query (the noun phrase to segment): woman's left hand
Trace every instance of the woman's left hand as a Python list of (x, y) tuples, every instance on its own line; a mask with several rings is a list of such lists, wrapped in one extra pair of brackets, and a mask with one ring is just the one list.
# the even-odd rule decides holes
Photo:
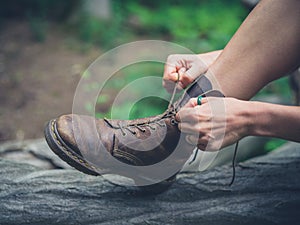
[(233, 98), (226, 98), (208, 97), (201, 100), (201, 105), (197, 105), (197, 98), (191, 98), (187, 104), (176, 114), (176, 120), (179, 121), (179, 128), (182, 132), (187, 134), (186, 141), (191, 144), (196, 145), (202, 150), (215, 151), (234, 143), (245, 136), (249, 135), (251, 126), (253, 120), (250, 115), (252, 115), (251, 110), (251, 102), (243, 101)]

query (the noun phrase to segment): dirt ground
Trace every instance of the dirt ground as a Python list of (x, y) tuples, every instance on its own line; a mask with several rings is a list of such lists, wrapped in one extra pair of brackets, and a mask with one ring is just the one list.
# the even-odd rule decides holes
[(61, 114), (70, 113), (72, 108), (73, 95), (82, 72), (93, 61), (101, 54), (101, 50), (94, 47), (84, 52), (80, 50), (80, 42), (70, 34), (65, 34), (57, 25), (49, 24), (46, 40), (41, 43), (34, 41), (28, 24), (24, 22), (11, 21), (1, 27), (0, 34), (0, 138), (0, 142), (8, 140), (39, 138), (43, 137), (43, 128), (45, 124), (49, 119), (54, 118)]

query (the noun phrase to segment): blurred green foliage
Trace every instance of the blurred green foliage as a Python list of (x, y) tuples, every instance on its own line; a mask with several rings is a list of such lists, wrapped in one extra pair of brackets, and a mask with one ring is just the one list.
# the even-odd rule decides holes
[[(224, 1), (216, 0), (208, 1), (204, 0), (200, 1), (152, 1), (116, 0), (111, 2), (112, 4), (113, 18), (109, 20), (100, 20), (81, 11), (77, 20), (69, 25), (78, 35), (79, 38), (85, 42), (98, 45), (103, 49), (109, 49), (123, 43), (141, 38), (146, 39), (161, 39), (176, 42), (190, 48), (194, 51), (206, 51), (221, 48), (225, 45), (246, 15), (246, 11), (240, 4), (239, 0), (231, 1)], [(129, 68), (122, 69), (118, 74), (108, 81), (104, 89), (113, 89), (117, 92), (133, 81), (152, 73), (162, 77), (163, 69), (163, 65), (158, 69), (154, 66), (144, 65), (134, 65)], [(130, 118), (134, 118), (154, 115), (163, 111), (166, 106), (161, 99), (148, 98), (140, 101), (131, 111)], [(104, 105), (113, 101), (113, 97), (102, 93), (98, 100), (98, 105)], [(101, 111), (97, 110), (97, 115), (101, 117), (110, 115), (111, 111), (100, 107)], [(120, 115), (115, 115), (122, 118), (124, 111), (128, 111), (129, 104), (119, 105)], [(86, 104), (86, 109), (92, 110), (90, 104)], [(153, 88), (149, 86), (144, 88)]]
[(174, 1), (164, 1), (164, 4), (154, 5), (150, 8), (135, 1), (130, 1), (127, 5), (127, 9), (130, 15), (131, 20), (136, 26), (138, 32), (144, 35), (162, 37), (186, 46), (196, 52), (213, 50), (223, 48), (233, 34), (239, 26), (247, 13), (238, 0), (226, 1), (210, 0), (212, 1), (178, 1), (174, 5)]
[[(228, 1), (220, 0), (214, 0), (180, 1), (181, 0), (152, 1), (118, 0), (113, 2), (113, 11), (114, 19), (103, 21), (84, 14), (80, 17), (78, 29), (80, 39), (86, 42), (96, 44), (101, 46), (101, 48), (108, 49), (123, 43), (141, 38), (144, 39), (160, 39), (175, 42), (188, 48), (195, 52), (205, 52), (223, 48), (230, 39), (249, 12), (241, 5), (240, 0), (232, 0)], [(130, 102), (125, 102), (115, 107), (113, 118), (128, 119), (124, 112), (130, 111), (129, 119), (144, 117), (154, 115), (161, 113), (166, 109), (168, 102), (160, 98), (150, 97), (139, 100), (133, 107)], [(155, 66), (150, 63), (144, 63), (139, 65), (132, 65), (131, 67), (122, 69), (118, 74), (108, 81), (104, 89), (113, 90), (117, 93), (128, 84), (142, 77), (155, 74), (161, 77), (163, 72), (163, 65)], [(257, 94), (260, 96), (264, 96), (272, 94), (278, 94), (282, 96), (286, 99), (290, 99), (291, 94), (287, 78), (283, 78), (270, 84)], [(97, 103), (98, 106), (112, 103), (115, 97), (114, 95), (106, 95), (105, 91), (100, 96)], [(265, 151), (270, 151), (282, 145), (284, 141), (277, 139), (272, 139), (265, 146)], [(96, 117), (111, 117), (111, 109), (109, 106), (106, 111), (96, 106)], [(136, 87), (132, 92), (133, 96), (137, 90), (142, 87)], [(153, 88), (150, 86), (143, 86), (142, 88)], [(159, 91), (164, 92), (163, 88)]]
[[(248, 13), (246, 9), (242, 6), (239, 0), (232, 0), (228, 1), (220, 0), (193, 0), (187, 1), (179, 0), (153, 1), (117, 0), (112, 2), (113, 19), (109, 20), (100, 20), (87, 14), (83, 11), (76, 22), (70, 25), (78, 31), (79, 38), (85, 42), (99, 45), (103, 49), (108, 49), (129, 41), (133, 41), (139, 39), (157, 39), (171, 41), (179, 44), (190, 49), (195, 52), (204, 52), (223, 48), (232, 36)], [(149, 74), (155, 74), (162, 77), (163, 69), (163, 65), (158, 69), (153, 66), (144, 65), (134, 65), (130, 68), (126, 68), (120, 71), (121, 76), (114, 76), (106, 87), (109, 89), (120, 90), (127, 84), (133, 81)], [(130, 118), (142, 117), (156, 114), (163, 111), (167, 106), (162, 100), (151, 98), (139, 101), (141, 102), (131, 110)], [(128, 111), (129, 104), (123, 106), (119, 106), (120, 118), (123, 116), (122, 111)], [(104, 100), (100, 95), (101, 105), (112, 101), (111, 96)], [(98, 116), (110, 115), (110, 110), (98, 112)], [(148, 86), (144, 88), (152, 88)]]
[(293, 102), (292, 101), (292, 95), (291, 88), (289, 82), (289, 78), (290, 77), (286, 76), (275, 81), (270, 83), (264, 88), (259, 92), (258, 91), (257, 96), (276, 95), (280, 95), (281, 99), (287, 103)]
[(50, 20), (62, 22), (69, 18), (71, 14), (75, 12), (75, 19), (67, 21), (67, 28), (74, 31), (80, 39), (86, 42), (99, 45), (104, 49), (107, 49), (132, 40), (135, 40), (137, 36), (149, 39), (162, 39), (176, 42), (196, 51), (194, 52), (206, 51), (223, 48), (247, 14), (247, 10), (242, 7), (240, 0), (188, 0), (190, 1), (176, 0), (155, 1), (117, 0), (111, 1), (112, 9), (112, 18), (107, 20), (101, 20), (85, 13), (83, 5), (85, 1), (79, 0), (3, 0), (0, 4), (0, 22), (4, 18), (19, 18), (28, 20), (35, 40), (42, 41), (46, 38), (47, 32), (47, 22)]
[(112, 20), (101, 20), (83, 13), (74, 25), (79, 32), (79, 37), (85, 41), (100, 44), (102, 48), (110, 48), (134, 39), (138, 36), (150, 39), (162, 39), (172, 41), (194, 50), (196, 52), (222, 49), (247, 15), (247, 11), (241, 5), (239, 0), (224, 1), (218, 0), (178, 1), (173, 1), (169, 0), (163, 1), (153, 1), (117, 0), (112, 2), (113, 16)]
[(105, 20), (105, 19), (100, 20), (100, 19), (87, 14), (83, 9), (79, 10), (77, 20), (73, 21), (73, 23), (69, 23), (69, 27), (73, 29), (80, 39), (87, 43), (99, 45), (103, 49), (109, 49), (118, 45), (125, 42), (130, 41), (126, 37), (132, 34), (124, 29), (123, 19), (125, 20), (124, 16), (124, 12), (121, 7), (118, 3), (118, 1), (112, 1), (112, 10), (113, 18)]
[[(87, 52), (87, 48), (97, 45), (102, 49), (106, 50), (124, 43), (140, 39), (159, 39), (174, 42), (190, 49), (196, 53), (222, 49), (230, 39), (248, 13), (239, 0), (166, 0), (162, 1), (154, 0), (150, 1), (146, 0), (117, 0), (111, 1), (112, 11), (112, 19), (99, 19), (87, 14), (82, 8), (83, 0), (3, 0), (0, 4), (0, 26), (8, 18), (18, 18), (27, 20), (35, 41), (44, 41), (47, 36), (49, 20), (62, 23), (64, 29), (82, 41), (82, 47), (77, 48)], [(146, 76), (162, 76), (163, 70), (163, 64), (141, 63), (124, 68), (112, 77), (105, 85), (97, 101), (96, 112), (97, 117), (111, 116), (111, 105), (118, 92), (132, 82)], [(168, 102), (161, 98), (148, 97), (140, 100), (133, 106), (129, 103), (119, 104), (115, 110), (115, 118), (124, 118), (124, 111), (129, 112), (130, 119), (154, 115), (161, 113), (166, 109)], [(276, 93), (288, 99), (291, 95), (287, 78), (282, 78), (263, 89), (258, 95), (263, 96)], [(276, 148), (284, 142), (276, 139), (266, 143), (266, 151)], [(132, 90), (132, 95), (151, 89), (151, 85), (143, 85)], [(100, 88), (98, 83), (90, 83), (85, 90), (94, 90)], [(160, 85), (158, 93), (166, 99), (171, 98)], [(85, 106), (88, 111), (94, 111), (93, 103), (86, 101)], [(70, 40), (68, 45), (77, 46), (77, 41), (73, 45)]]
[[(142, 116), (139, 115), (143, 115), (142, 117), (146, 117), (156, 115), (158, 115), (164, 112), (168, 105), (168, 103), (166, 100), (156, 97), (146, 97), (137, 102), (130, 110), (129, 119), (132, 119), (137, 118)], [(160, 107), (151, 108), (150, 105), (159, 105)], [(144, 109), (145, 106), (148, 106), (146, 112)]]
[[(107, 80), (101, 90), (101, 92), (97, 100), (96, 109), (96, 116), (101, 118), (105, 117), (123, 119), (130, 119), (139, 118), (156, 115), (162, 113), (168, 107), (168, 101), (170, 98), (170, 94), (165, 91), (161, 84), (162, 80), (161, 81), (164, 66), (162, 63), (154, 62), (140, 62), (123, 68)], [(122, 89), (128, 95), (130, 100), (121, 102), (117, 104), (112, 105), (117, 96)], [(99, 89), (101, 88), (96, 84), (87, 82), (85, 90), (87, 92), (95, 90), (95, 86)], [(95, 110), (92, 106), (92, 102), (87, 102), (85, 107), (88, 112), (92, 112)], [(156, 95), (161, 97), (147, 96), (150, 92)], [(136, 103), (132, 105), (132, 99), (139, 99)], [(90, 79), (85, 73), (84, 79)], [(111, 107), (113, 105), (113, 112)]]

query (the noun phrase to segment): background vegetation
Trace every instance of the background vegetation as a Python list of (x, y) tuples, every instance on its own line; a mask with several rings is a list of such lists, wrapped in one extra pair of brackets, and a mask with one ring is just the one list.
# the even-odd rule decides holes
[[(118, 0), (111, 1), (112, 19), (100, 19), (87, 14), (83, 9), (84, 1), (76, 0), (12, 0), (1, 2), (0, 11), (0, 26), (9, 17), (25, 19), (29, 22), (33, 39), (42, 43), (47, 37), (49, 23), (60, 23), (61, 29), (81, 40), (81, 45), (76, 49), (83, 53), (94, 46), (99, 46), (103, 49), (107, 50), (130, 41), (145, 39), (155, 39), (171, 41), (187, 47), (196, 53), (205, 52), (223, 48), (237, 29), (249, 12), (242, 4), (240, 0), (174, 0), (154, 1)], [(131, 82), (143, 76), (155, 75), (162, 76), (163, 64), (144, 63), (139, 65), (134, 65), (119, 71), (117, 75), (106, 84), (103, 92), (99, 97), (96, 108), (98, 117), (110, 116), (110, 106), (116, 93)], [(164, 100), (151, 97), (138, 102), (132, 109), (128, 109), (128, 104), (120, 105), (118, 109), (119, 115), (115, 115), (121, 118), (124, 111), (130, 110), (130, 118), (135, 118), (159, 114), (166, 109), (168, 103)], [(257, 96), (263, 96), (277, 94), (289, 100), (290, 94), (287, 79), (283, 78), (265, 88)], [(276, 147), (282, 141), (273, 141), (266, 146), (267, 151)], [(84, 104), (87, 110), (95, 110), (89, 101)], [(97, 88), (99, 84), (90, 84), (87, 89)], [(141, 91), (138, 86), (133, 92)], [(152, 87), (145, 86), (141, 89)]]
[[(247, 10), (241, 5), (239, 0), (227, 1), (214, 0), (190, 1), (141, 1), (128, 0), (124, 1), (113, 1), (113, 20), (101, 21), (91, 16), (82, 13), (78, 21), (68, 26), (78, 28), (78, 37), (86, 43), (101, 45), (102, 48), (108, 49), (126, 42), (141, 39), (155, 39), (171, 41), (184, 46), (190, 49), (194, 52), (205, 52), (218, 49), (222, 49), (230, 39), (247, 14)], [(114, 89), (121, 89), (134, 80), (146, 76), (153, 75), (162, 76), (163, 70), (163, 65), (157, 65), (153, 66), (153, 63), (143, 63), (143, 65), (137, 65), (124, 69), (119, 72), (119, 76), (114, 77), (114, 80), (108, 83), (107, 87)], [(143, 117), (156, 114), (165, 110), (167, 103), (160, 99), (150, 98), (139, 102), (139, 106), (135, 106), (131, 111), (130, 118)], [(110, 111), (102, 112), (98, 112), (98, 117), (110, 116)], [(123, 107), (121, 104), (119, 111), (128, 110), (125, 103)], [(100, 96), (100, 103), (104, 104), (104, 99)], [(106, 101), (110, 102), (111, 98), (106, 98)], [(153, 88), (146, 85), (144, 88)]]

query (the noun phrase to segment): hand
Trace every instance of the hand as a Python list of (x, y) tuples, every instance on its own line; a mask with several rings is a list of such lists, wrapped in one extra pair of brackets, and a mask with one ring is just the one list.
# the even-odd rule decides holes
[(163, 86), (170, 92), (174, 89), (174, 84), (178, 79), (180, 88), (185, 88), (191, 83), (199, 76), (207, 71), (208, 67), (212, 64), (222, 51), (215, 51), (198, 55), (194, 54), (182, 54), (170, 55), (167, 59), (164, 70), (163, 81)]
[(253, 110), (249, 101), (243, 101), (233, 98), (225, 98), (207, 97), (209, 98), (202, 98), (201, 105), (197, 105), (197, 98), (193, 98), (177, 113), (176, 118), (179, 123), (179, 128), (182, 132), (187, 134), (186, 141), (191, 144), (195, 145), (202, 150), (215, 151), (234, 143), (245, 136), (249, 135), (250, 131), (250, 126), (253, 119), (248, 115), (252, 115), (249, 110)]

